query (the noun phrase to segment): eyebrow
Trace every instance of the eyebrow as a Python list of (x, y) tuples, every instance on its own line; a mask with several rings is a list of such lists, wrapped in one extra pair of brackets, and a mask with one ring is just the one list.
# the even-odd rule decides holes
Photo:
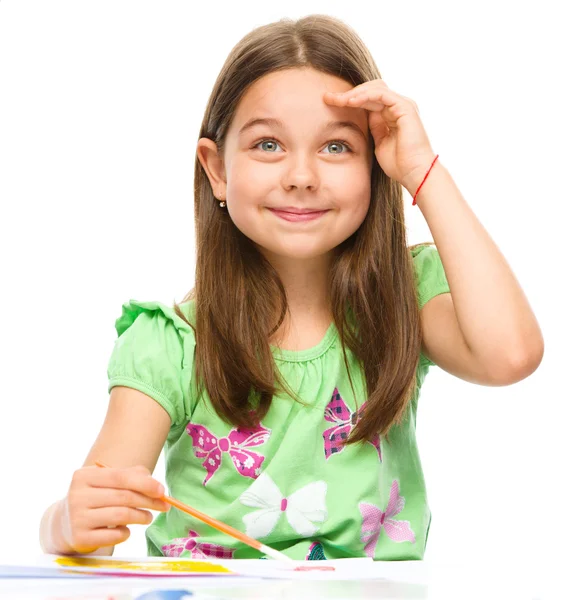
[[(359, 126), (355, 123), (351, 121), (335, 121), (333, 120), (326, 123), (322, 128), (322, 132), (328, 132), (340, 129), (348, 129), (357, 135), (361, 135), (365, 141), (366, 140), (366, 136)], [(275, 128), (286, 129), (285, 125), (279, 119), (273, 118), (252, 118), (243, 125), (239, 132), (240, 137), (246, 130), (259, 125), (265, 125), (275, 127)]]

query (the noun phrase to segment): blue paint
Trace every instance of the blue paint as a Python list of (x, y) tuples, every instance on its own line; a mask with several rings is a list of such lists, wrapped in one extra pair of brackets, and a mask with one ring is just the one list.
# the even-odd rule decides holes
[(134, 600), (183, 600), (193, 595), (193, 593), (187, 590), (156, 590), (143, 594)]

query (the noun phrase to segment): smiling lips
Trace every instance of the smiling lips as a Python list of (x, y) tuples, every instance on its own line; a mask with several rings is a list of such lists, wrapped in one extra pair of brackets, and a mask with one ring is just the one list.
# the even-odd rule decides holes
[(272, 208), (272, 210), (276, 210), (298, 214), (301, 214), (315, 212), (322, 212), (327, 209), (311, 208), (304, 208), (292, 206), (285, 206), (277, 208)]
[(301, 209), (293, 207), (286, 207), (283, 209), (268, 209), (277, 216), (285, 220), (293, 222), (300, 222), (316, 220), (329, 211), (326, 210)]

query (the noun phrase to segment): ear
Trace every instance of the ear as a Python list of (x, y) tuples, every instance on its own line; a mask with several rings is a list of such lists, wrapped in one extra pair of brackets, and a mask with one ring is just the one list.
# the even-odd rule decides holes
[(213, 192), (215, 196), (225, 195), (226, 181), (223, 160), (219, 155), (216, 143), (205, 137), (198, 139), (197, 148), (197, 155), (199, 160), (209, 179)]

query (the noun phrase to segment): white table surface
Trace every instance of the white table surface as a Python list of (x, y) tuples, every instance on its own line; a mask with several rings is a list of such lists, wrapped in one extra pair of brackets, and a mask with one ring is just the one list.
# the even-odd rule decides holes
[[(382, 600), (396, 599), (457, 600), (463, 599), (534, 600), (566, 600), (566, 584), (564, 580), (564, 565), (555, 559), (552, 563), (540, 559), (496, 564), (479, 562), (464, 564), (456, 562), (451, 564), (426, 561), (403, 561), (393, 562), (377, 561), (369, 566), (375, 571), (376, 579), (363, 581), (313, 581), (257, 580), (246, 578), (228, 578), (224, 579), (200, 577), (150, 578), (100, 578), (84, 580), (0, 579), (0, 598), (19, 600), (132, 600), (151, 590), (162, 589), (186, 589), (192, 591), (194, 599), (293, 599), (302, 598), (357, 599), (378, 598)], [(10, 564), (35, 564), (13, 557)]]

